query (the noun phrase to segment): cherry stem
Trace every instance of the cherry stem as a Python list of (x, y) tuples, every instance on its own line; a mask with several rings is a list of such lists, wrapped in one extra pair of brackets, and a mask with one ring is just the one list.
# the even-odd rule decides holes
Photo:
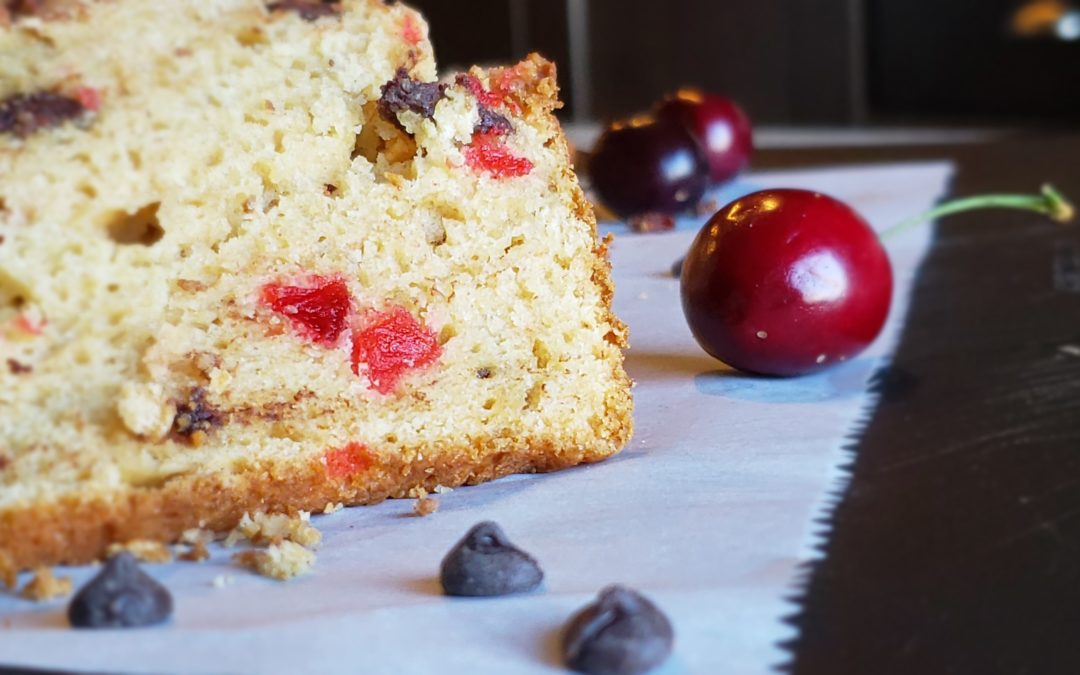
[(893, 237), (919, 224), (955, 213), (985, 208), (1007, 208), (1031, 211), (1045, 215), (1060, 223), (1066, 223), (1072, 220), (1075, 214), (1075, 209), (1071, 203), (1051, 185), (1045, 183), (1041, 189), (1041, 193), (1037, 195), (1025, 195), (1007, 194), (987, 195), (963, 198), (947, 202), (925, 212), (896, 224), (880, 233), (879, 237), (883, 240)]

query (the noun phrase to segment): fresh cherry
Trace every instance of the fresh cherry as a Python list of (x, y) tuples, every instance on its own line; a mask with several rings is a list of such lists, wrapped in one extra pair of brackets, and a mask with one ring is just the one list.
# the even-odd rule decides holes
[(713, 216), (696, 238), (685, 261), (681, 276), (683, 307), (692, 332), (707, 353), (740, 370), (771, 375), (792, 375), (814, 371), (859, 353), (877, 336), (886, 318), (892, 293), (892, 271), (886, 254), (873, 230), (853, 210), (836, 200), (815, 192), (785, 189), (761, 191), (732, 202)]
[(696, 89), (686, 88), (666, 97), (659, 102), (654, 110), (655, 117), (660, 120), (684, 125), (695, 137), (704, 149), (712, 182), (719, 183), (732, 179), (748, 165), (753, 149), (752, 127), (748, 117), (739, 106), (727, 98)]
[(627, 121), (614, 123), (598, 139), (589, 162), (589, 169), (593, 184), (604, 204), (623, 219), (651, 213), (675, 213), (694, 207), (702, 198), (708, 182), (708, 168), (702, 149), (682, 125), (661, 123), (651, 117), (638, 117)]
[[(892, 270), (879, 237), (856, 212), (839, 201), (819, 193), (791, 188), (761, 191), (737, 199), (717, 212), (695, 238), (681, 270), (681, 289), (684, 312), (695, 338), (709, 354), (739, 370), (768, 375), (788, 376), (809, 373), (856, 356), (877, 337), (887, 317), (892, 296)], [(882, 234), (883, 239), (925, 220), (960, 211), (988, 207), (1018, 208), (1038, 212), (1064, 223), (1074, 216), (1073, 207), (1049, 185), (1038, 195), (994, 195), (954, 200), (894, 226)]]

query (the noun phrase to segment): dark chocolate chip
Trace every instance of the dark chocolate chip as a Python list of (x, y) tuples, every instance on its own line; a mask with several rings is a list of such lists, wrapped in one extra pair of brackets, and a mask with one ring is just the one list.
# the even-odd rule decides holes
[(303, 20), (311, 22), (326, 16), (341, 14), (341, 5), (339, 1), (301, 0), (280, 0), (268, 4), (267, 8), (271, 11), (291, 11), (297, 13)]
[(481, 104), (478, 108), (479, 114), (479, 120), (477, 124), (474, 128), (474, 132), (479, 133), (486, 133), (507, 134), (513, 132), (513, 127), (511, 123), (505, 116), (486, 107)]
[(500, 527), (493, 522), (487, 521), (476, 525), (450, 551), (442, 561), (441, 570), (441, 581), (445, 594), (455, 596), (498, 596), (532, 591), (539, 587), (543, 579), (543, 574), (536, 560), (510, 543)]
[(571, 618), (563, 635), (563, 654), (567, 666), (576, 671), (593, 675), (632, 675), (646, 672), (658, 666), (668, 658), (672, 650), (674, 637), (671, 623), (657, 607), (637, 592), (618, 584), (603, 589), (594, 603), (585, 607)]
[(52, 92), (38, 92), (30, 94), (16, 94), (0, 101), (0, 133), (11, 133), (21, 138), (25, 138), (42, 129), (52, 128), (82, 116), (86, 111), (85, 107), (77, 100)]
[(29, 373), (33, 371), (32, 366), (24, 364), (12, 358), (7, 358), (7, 365), (10, 373), (16, 375)]
[(398, 113), (409, 110), (429, 119), (433, 117), (436, 105), (443, 97), (445, 86), (436, 82), (425, 83), (412, 79), (406, 68), (399, 68), (394, 78), (382, 86), (377, 107), (381, 116), (386, 120), (396, 122)]
[(43, 13), (44, 0), (7, 0), (1, 3), (8, 11), (13, 18), (32, 16), (36, 16)]
[(206, 390), (200, 387), (193, 390), (187, 402), (178, 405), (173, 427), (175, 432), (184, 436), (189, 436), (199, 431), (206, 432), (215, 426), (219, 426), (222, 422), (220, 414), (205, 401)]
[(482, 367), (476, 370), (476, 375), (478, 379), (487, 379), (492, 376), (492, 372), (491, 368), (487, 367)]
[(148, 626), (162, 623), (170, 618), (173, 610), (173, 600), (167, 589), (141, 570), (133, 555), (128, 552), (123, 552), (106, 561), (101, 572), (85, 585), (72, 600), (68, 610), (68, 617), (72, 627), (89, 628), (118, 628)]

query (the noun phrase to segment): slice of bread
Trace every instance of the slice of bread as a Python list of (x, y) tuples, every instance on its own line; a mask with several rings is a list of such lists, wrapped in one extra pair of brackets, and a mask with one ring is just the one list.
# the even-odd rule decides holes
[(0, 29), (0, 553), (19, 567), (92, 560), (112, 543), (138, 539), (173, 540), (189, 527), (229, 530), (245, 512), (319, 510), (329, 503), (363, 504), (444, 486), (476, 483), (514, 472), (546, 471), (604, 459), (622, 448), (631, 434), (631, 396), (621, 360), (626, 330), (610, 311), (612, 291), (605, 248), (569, 162), (567, 146), (552, 110), (558, 106), (554, 67), (536, 55), (510, 68), (472, 71), (438, 82), (426, 25), (413, 9), (376, 0), (262, 2), (258, 0), (7, 1)]

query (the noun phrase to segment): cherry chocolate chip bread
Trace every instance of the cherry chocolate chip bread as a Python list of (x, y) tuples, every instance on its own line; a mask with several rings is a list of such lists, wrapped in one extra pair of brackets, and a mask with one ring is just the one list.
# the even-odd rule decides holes
[(552, 470), (606, 458), (624, 446), (631, 432), (629, 383), (621, 364), (626, 330), (610, 311), (612, 292), (606, 250), (568, 160), (567, 145), (552, 112), (558, 105), (554, 67), (536, 55), (513, 67), (472, 71), (439, 81), (422, 17), (401, 4), (370, 0), (263, 2), (259, 0), (54, 0), (0, 3), (0, 340), (0, 478), (0, 556), (18, 568), (95, 559), (112, 543), (139, 539), (174, 540), (188, 527), (229, 530), (245, 512), (321, 510), (329, 503), (360, 504), (522, 472)]

